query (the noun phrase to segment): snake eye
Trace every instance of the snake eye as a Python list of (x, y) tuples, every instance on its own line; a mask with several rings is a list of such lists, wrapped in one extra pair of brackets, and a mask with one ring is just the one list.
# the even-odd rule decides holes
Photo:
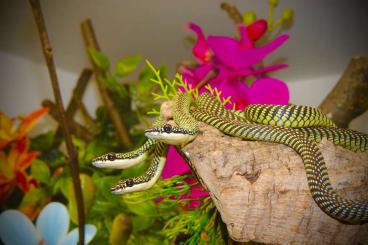
[(108, 153), (107, 155), (107, 159), (110, 161), (114, 161), (116, 158), (115, 153)]
[(172, 126), (169, 124), (167, 124), (163, 126), (164, 131), (167, 133), (171, 133), (172, 129)]
[(126, 184), (128, 187), (132, 187), (134, 185), (134, 181), (132, 179), (128, 179), (126, 180)]

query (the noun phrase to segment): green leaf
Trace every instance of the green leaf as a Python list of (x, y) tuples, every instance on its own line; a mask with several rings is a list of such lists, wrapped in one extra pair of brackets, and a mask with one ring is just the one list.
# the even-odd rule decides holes
[(108, 70), (110, 66), (110, 62), (106, 55), (100, 52), (95, 49), (89, 49), (89, 54), (91, 57), (94, 64), (98, 66), (98, 67), (104, 71), (108, 71)]
[(149, 67), (146, 67), (140, 72), (139, 77), (139, 81), (136, 85), (136, 89), (138, 98), (141, 100), (143, 99), (144, 100), (151, 99), (149, 95), (150, 95), (154, 83), (151, 82), (151, 79), (154, 78), (155, 75)]
[(121, 213), (115, 217), (112, 224), (112, 228), (109, 239), (109, 243), (112, 245), (122, 245), (127, 244), (127, 242), (129, 238), (132, 231), (132, 223), (130, 217), (125, 214)]
[(38, 135), (35, 137), (31, 139), (31, 150), (40, 151), (42, 151), (41, 152), (51, 148), (51, 147), (53, 143), (55, 131), (49, 131), (48, 132)]
[(133, 216), (132, 219), (133, 226), (133, 230), (136, 232), (137, 231), (141, 231), (145, 230), (151, 226), (154, 223), (155, 219), (151, 216)]
[(32, 161), (31, 168), (31, 175), (36, 179), (43, 183), (48, 183), (50, 176), (50, 171), (48, 165), (43, 161), (39, 159), (36, 159)]
[(41, 188), (35, 188), (33, 189), (32, 189), (24, 195), (20, 207), (24, 207), (28, 206), (33, 205), (39, 202), (43, 199), (47, 197), (47, 193), (45, 189)]
[(142, 162), (129, 168), (125, 169), (124, 170), (121, 176), (123, 178), (128, 178), (141, 175), (147, 168), (149, 163), (148, 161), (143, 161), (145, 162)]
[(117, 81), (114, 76), (108, 75), (106, 79), (105, 78), (104, 83), (108, 88), (109, 89), (117, 94), (121, 97), (125, 97), (127, 94), (127, 92), (124, 86)]
[(157, 214), (157, 210), (156, 212), (157, 206), (154, 201), (150, 200), (151, 201), (140, 202), (139, 204), (135, 203), (126, 203), (128, 209), (133, 213), (140, 216), (152, 216)]
[(54, 184), (52, 192), (54, 196), (55, 195), (59, 192), (60, 192), (65, 196), (63, 197), (68, 198), (69, 193), (69, 188), (68, 183), (71, 182), (71, 177), (67, 177), (66, 175), (61, 175), (56, 181), (55, 186)]
[(116, 63), (116, 68), (115, 72), (117, 76), (123, 77), (128, 75), (134, 71), (136, 71), (135, 70), (141, 61), (142, 59), (142, 57), (138, 55), (134, 55), (136, 56), (130, 56), (122, 59), (118, 61), (117, 65)]

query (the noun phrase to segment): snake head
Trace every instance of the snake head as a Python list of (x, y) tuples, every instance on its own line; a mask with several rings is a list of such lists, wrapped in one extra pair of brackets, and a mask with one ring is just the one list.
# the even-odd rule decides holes
[(148, 154), (145, 152), (139, 152), (117, 153), (111, 152), (106, 154), (105, 154), (96, 158), (92, 160), (92, 165), (96, 167), (103, 168), (125, 169), (135, 165), (145, 160), (146, 159)]
[(129, 178), (127, 179), (119, 181), (116, 185), (115, 185), (111, 188), (111, 192), (114, 194), (122, 194), (137, 191), (137, 184), (140, 184), (136, 182), (134, 178)]
[(168, 124), (166, 124), (161, 126), (145, 130), (145, 136), (149, 138), (157, 140), (164, 143), (174, 145), (178, 145), (187, 143), (191, 141), (195, 138), (197, 134), (197, 130), (196, 129), (192, 130), (179, 127)]

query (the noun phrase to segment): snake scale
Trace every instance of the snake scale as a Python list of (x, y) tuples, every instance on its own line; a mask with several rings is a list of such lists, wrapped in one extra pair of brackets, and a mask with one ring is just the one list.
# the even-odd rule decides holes
[[(116, 167), (124, 168), (134, 165), (148, 156), (149, 151), (153, 151), (153, 160), (148, 170), (141, 176), (121, 181), (112, 188), (113, 193), (122, 193), (143, 190), (149, 188), (158, 178), (162, 170), (167, 150), (167, 144), (181, 145), (187, 143), (195, 138), (198, 132), (197, 121), (201, 121), (218, 129), (228, 135), (245, 139), (278, 143), (286, 145), (296, 151), (303, 160), (310, 192), (317, 205), (327, 214), (338, 220), (350, 223), (359, 223), (368, 221), (368, 202), (364, 201), (345, 199), (337, 194), (332, 188), (324, 159), (316, 143), (324, 137), (336, 144), (356, 152), (364, 152), (368, 150), (368, 135), (350, 130), (339, 128), (319, 110), (311, 107), (290, 105), (291, 106), (259, 105), (249, 106), (243, 113), (236, 113), (223, 107), (213, 96), (205, 93), (201, 94), (193, 103), (192, 98), (188, 93), (181, 93), (176, 100), (173, 114), (176, 125), (172, 125), (165, 123), (160, 124), (150, 129), (146, 130), (147, 142), (138, 150), (120, 155), (116, 154), (112, 157), (107, 154), (93, 161), (94, 165), (100, 167)], [(121, 163), (113, 163), (117, 161), (122, 161), (122, 157), (128, 162)]]

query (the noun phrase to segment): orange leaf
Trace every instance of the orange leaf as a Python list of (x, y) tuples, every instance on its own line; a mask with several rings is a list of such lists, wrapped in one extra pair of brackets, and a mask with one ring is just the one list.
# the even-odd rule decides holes
[(13, 120), (2, 112), (0, 112), (0, 149), (2, 149), (8, 145), (8, 143), (15, 139), (16, 135), (16, 129), (14, 125), (13, 124)]
[(18, 185), (23, 192), (28, 192), (30, 189), (30, 184), (28, 178), (28, 177), (25, 173), (21, 171), (17, 171), (16, 174), (16, 178)]
[(22, 121), (21, 125), (19, 127), (18, 132), (18, 136), (17, 138), (19, 139), (25, 136), (28, 132), (33, 126), (41, 117), (47, 113), (48, 113), (49, 109), (47, 108), (42, 108), (40, 109), (35, 111), (26, 116)]

